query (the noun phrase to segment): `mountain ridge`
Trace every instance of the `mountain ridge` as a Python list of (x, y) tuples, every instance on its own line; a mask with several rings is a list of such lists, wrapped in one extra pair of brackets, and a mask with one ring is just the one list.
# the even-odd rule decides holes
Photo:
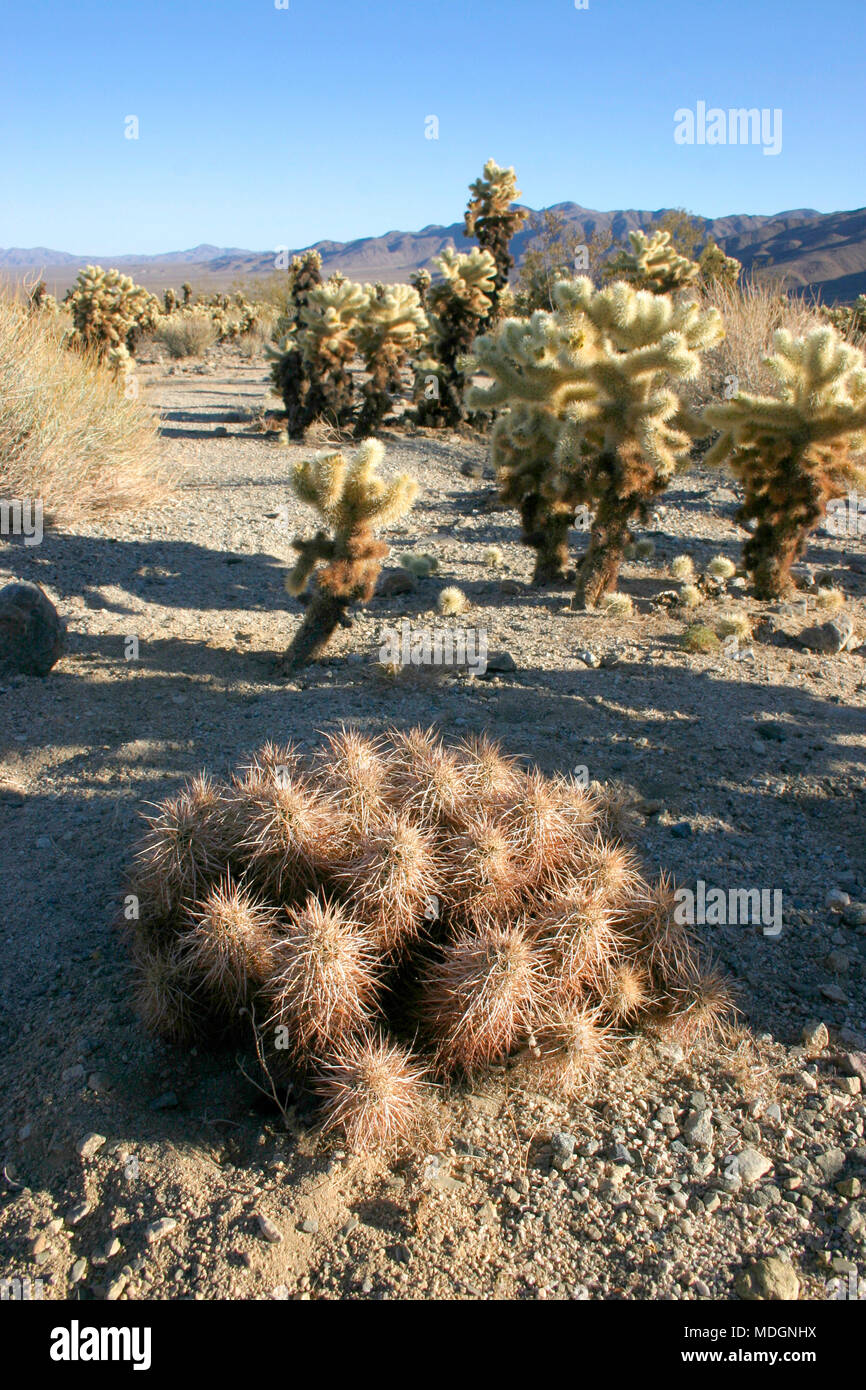
[[(747, 271), (784, 278), (790, 288), (832, 302), (866, 292), (866, 208), (823, 213), (803, 207), (772, 214), (730, 214), (717, 218), (697, 218), (725, 251), (741, 260)], [(196, 289), (224, 288), (233, 281), (275, 271), (277, 251), (256, 251), (203, 243), (185, 250), (151, 254), (79, 255), (44, 247), (0, 249), (0, 272), (6, 280), (42, 273), (55, 293), (72, 283), (79, 268), (94, 263), (120, 268), (153, 290), (169, 282), (170, 274), (197, 281)], [(314, 249), (321, 254), (326, 275), (338, 269), (353, 279), (403, 281), (450, 246), (461, 252), (477, 244), (464, 236), (462, 220), (447, 225), (429, 224), (417, 231), (390, 230), (377, 236), (356, 238), (346, 242), (325, 240), (283, 252), (283, 258)], [(615, 243), (625, 240), (630, 230), (648, 230), (667, 209), (598, 211), (567, 201), (543, 210), (560, 214), (567, 227), (589, 240), (594, 232), (610, 232)], [(537, 232), (527, 225), (513, 238), (512, 249), (518, 265)]]

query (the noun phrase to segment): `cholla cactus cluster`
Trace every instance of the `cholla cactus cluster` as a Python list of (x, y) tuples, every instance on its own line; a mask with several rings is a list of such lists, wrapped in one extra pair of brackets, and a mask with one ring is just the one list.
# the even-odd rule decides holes
[(466, 384), (462, 359), (470, 350), (482, 325), (490, 315), (496, 283), (496, 262), (489, 251), (474, 250), (467, 255), (461, 255), (449, 248), (434, 260), (434, 264), (443, 278), (430, 287), (426, 297), (430, 323), (428, 355), (417, 363), (417, 418), (420, 424), (436, 427), (457, 427), (467, 419), (464, 398)]
[(741, 394), (729, 401), (708, 406), (703, 414), (707, 424), (722, 432), (707, 456), (707, 464), (729, 462), (746, 491), (739, 518), (757, 523), (744, 548), (744, 562), (760, 599), (780, 598), (792, 586), (791, 567), (804, 553), (809, 534), (825, 515), (828, 500), (842, 497), (851, 486), (866, 481), (866, 471), (854, 452), (863, 448), (866, 429), (866, 363), (862, 352), (842, 340), (836, 330), (827, 325), (797, 339), (784, 329), (774, 335), (775, 354), (766, 361), (781, 385), (778, 398)]
[[(286, 674), (321, 653), (339, 624), (345, 624), (351, 604), (371, 600), (383, 558), (389, 553), (388, 545), (376, 539), (375, 532), (408, 512), (417, 492), (417, 484), (405, 473), (386, 481), (377, 474), (384, 455), (384, 446), (373, 438), (360, 445), (353, 460), (348, 463), (341, 452), (323, 454), (296, 465), (291, 483), (298, 498), (314, 507), (331, 534), (320, 528), (312, 538), (292, 542), (299, 558), (285, 581), (289, 594), (308, 598), (304, 620), (280, 667)], [(312, 594), (306, 594), (312, 580)]]
[(514, 261), (509, 249), (511, 240), (530, 216), (526, 209), (513, 206), (514, 200), (520, 196), (514, 169), (500, 167), (491, 159), (485, 164), (483, 174), (470, 185), (470, 201), (464, 216), (466, 237), (476, 237), (481, 248), (490, 252), (495, 262), (496, 272), (488, 317), (492, 321), (498, 317), (500, 296), (507, 284)]
[(631, 250), (623, 250), (606, 264), (604, 274), (606, 279), (617, 279), (657, 294), (673, 293), (693, 284), (699, 275), (699, 266), (687, 257), (680, 255), (672, 244), (671, 235), (668, 231), (658, 230), (650, 237), (640, 230), (628, 232)]
[(306, 300), (279, 350), (271, 350), (273, 383), (283, 398), (289, 434), (299, 438), (313, 420), (323, 418), (338, 427), (347, 420), (352, 408), (354, 388), (350, 365), (356, 351), (356, 334), (361, 316), (367, 307), (369, 295), (365, 287), (350, 281), (316, 286), (306, 293)]
[(122, 347), (133, 350), (137, 333), (155, 328), (160, 318), (160, 302), (144, 288), (135, 284), (131, 278), (114, 269), (107, 270), (97, 266), (89, 266), (78, 273), (76, 283), (68, 292), (63, 302), (69, 307), (74, 327), (72, 342), (93, 350), (104, 358), (113, 350)]
[(601, 1075), (628, 1036), (643, 1028), (671, 1033), (686, 1046), (706, 1040), (730, 1025), (730, 998), (720, 974), (703, 964), (689, 930), (676, 919), (674, 885), (666, 878), (651, 884), (610, 829), (619, 805), (617, 794), (521, 768), (484, 736), (448, 748), (431, 732), (414, 729), (377, 740), (343, 729), (305, 760), (292, 746), (267, 745), (225, 784), (203, 775), (159, 806), (138, 849), (131, 888), (141, 908), (131, 928), (138, 1006), (149, 1026), (171, 1042), (222, 1041), (255, 1031), (257, 1048), (275, 1085), (305, 1085), (321, 1096), (323, 1124), (359, 1148), (387, 1146), (410, 1135), (423, 1114), (429, 1084), (476, 1075), (491, 1064), (515, 1063), (532, 1069), (538, 1082), (570, 1096)]
[(742, 263), (734, 257), (729, 256), (712, 240), (706, 244), (697, 262), (701, 278), (707, 284), (720, 284), (730, 286), (736, 285), (742, 272)]
[(567, 532), (578, 505), (594, 509), (589, 545), (578, 570), (575, 602), (593, 608), (615, 587), (634, 519), (645, 520), (653, 501), (665, 489), (678, 462), (687, 456), (692, 436), (679, 425), (680, 402), (671, 385), (698, 373), (700, 351), (723, 336), (719, 313), (619, 282), (597, 291), (587, 276), (554, 286), (555, 313), (536, 312), (529, 321), (511, 320), (476, 344), (474, 361), (494, 378), (494, 386), (471, 388), (468, 403), (480, 407), (507, 407), (494, 426), (493, 453), (503, 499), (521, 506), (525, 541), (537, 550), (535, 581), (544, 583), (560, 581), (567, 563)]
[(401, 373), (408, 360), (417, 353), (427, 332), (428, 322), (418, 291), (413, 286), (399, 284), (368, 289), (367, 303), (360, 317), (356, 334), (356, 342), (368, 376), (362, 387), (362, 401), (355, 427), (356, 435), (365, 436), (378, 427), (402, 386)]

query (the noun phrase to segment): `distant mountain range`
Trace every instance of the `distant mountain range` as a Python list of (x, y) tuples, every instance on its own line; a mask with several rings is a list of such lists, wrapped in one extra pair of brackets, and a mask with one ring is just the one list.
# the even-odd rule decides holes
[[(740, 260), (747, 271), (784, 279), (787, 286), (829, 302), (852, 299), (866, 291), (866, 208), (862, 209), (821, 214), (813, 209), (799, 209), (766, 216), (734, 215), (700, 221), (724, 250)], [(188, 250), (150, 255), (77, 255), (41, 247), (0, 249), (0, 276), (8, 282), (42, 273), (56, 294), (73, 282), (79, 268), (92, 263), (120, 268), (153, 291), (189, 280), (196, 290), (224, 289), (233, 282), (275, 271), (275, 250), (260, 252), (202, 244)], [(449, 246), (464, 251), (477, 243), (464, 237), (462, 220), (447, 226), (429, 225), (416, 232), (394, 231), (349, 242), (320, 241), (312, 248), (298, 248), (288, 254), (313, 248), (321, 253), (326, 275), (338, 269), (352, 279), (402, 282)], [(601, 213), (567, 201), (552, 208), (588, 242), (595, 231), (610, 231), (615, 243), (625, 241), (630, 229), (648, 230), (664, 211), (622, 210)], [(527, 226), (514, 239), (512, 246), (518, 265), (537, 232)]]

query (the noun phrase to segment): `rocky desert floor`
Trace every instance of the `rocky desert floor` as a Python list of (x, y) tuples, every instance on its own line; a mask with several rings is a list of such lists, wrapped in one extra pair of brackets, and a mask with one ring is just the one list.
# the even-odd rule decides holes
[[(778, 1295), (816, 1301), (866, 1292), (866, 978), (866, 659), (866, 539), (817, 534), (807, 560), (845, 592), (856, 636), (849, 650), (815, 654), (797, 636), (826, 617), (812, 589), (790, 604), (763, 605), (735, 590), (686, 615), (655, 600), (674, 585), (666, 568), (675, 555), (738, 557), (737, 492), (729, 477), (697, 469), (679, 477), (645, 534), (656, 543), (652, 559), (625, 565), (621, 587), (634, 598), (634, 615), (622, 620), (570, 610), (567, 593), (535, 591), (514, 513), (496, 508), (484, 438), (383, 429), (387, 469), (411, 471), (422, 487), (412, 513), (388, 535), (394, 556), (417, 548), (437, 555), (439, 572), (404, 592), (378, 596), (335, 641), (329, 658), (287, 682), (273, 672), (302, 612), (282, 587), (293, 535), (313, 520), (285, 483), (301, 445), (280, 446), (250, 427), (255, 408), (271, 405), (264, 363), (223, 352), (196, 366), (149, 362), (138, 371), (144, 395), (161, 411), (169, 458), (183, 473), (170, 501), (134, 516), (47, 534), (39, 547), (2, 544), (0, 584), (19, 576), (41, 583), (69, 623), (69, 651), (46, 680), (7, 676), (1, 683), (0, 830), (6, 907), (0, 943), (0, 1277), (29, 1279), (44, 1299), (714, 1299), (749, 1296), (762, 1274)], [(358, 1159), (316, 1133), (314, 1110), (299, 1092), (281, 1113), (260, 1089), (253, 1057), (175, 1050), (146, 1036), (130, 1005), (130, 970), (115, 922), (141, 812), (203, 767), (223, 775), (267, 739), (313, 743), (345, 722), (368, 731), (435, 723), (447, 737), (485, 731), (546, 772), (579, 768), (634, 789), (638, 850), (649, 870), (669, 869), (681, 883), (782, 891), (784, 926), (773, 936), (750, 924), (698, 929), (736, 984), (744, 1028), (736, 1047), (685, 1055), (672, 1043), (637, 1039), (597, 1091), (568, 1104), (537, 1092), (517, 1068), (438, 1098), (422, 1142), (390, 1159)], [(390, 675), (378, 659), (385, 626), (438, 624), (437, 593), (457, 583), (471, 603), (458, 624), (486, 631), (491, 660), (485, 676), (421, 668)], [(692, 655), (680, 645), (685, 626), (735, 607), (758, 621), (753, 648)], [(495, 544), (504, 562), (492, 569), (483, 554)]]

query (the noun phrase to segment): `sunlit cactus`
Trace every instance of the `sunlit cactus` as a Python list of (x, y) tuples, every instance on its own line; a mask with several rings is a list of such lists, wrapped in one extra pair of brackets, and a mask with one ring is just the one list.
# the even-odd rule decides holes
[(698, 264), (701, 279), (708, 284), (736, 285), (742, 271), (742, 263), (734, 257), (729, 256), (711, 239), (704, 248), (699, 257)]
[(482, 324), (490, 315), (496, 279), (496, 263), (489, 251), (473, 250), (469, 255), (459, 255), (449, 248), (433, 262), (443, 277), (428, 289), (427, 304), (430, 327), (428, 355), (418, 362), (416, 383), (417, 419), (423, 425), (455, 428), (464, 422), (467, 414), (464, 399), (466, 383), (462, 359), (470, 350)]
[(299, 438), (312, 421), (323, 418), (338, 428), (351, 415), (354, 391), (350, 365), (356, 351), (356, 331), (369, 303), (370, 292), (367, 288), (350, 281), (311, 288), (306, 294), (306, 303), (300, 308), (297, 321), (288, 334), (281, 350), (270, 354), (273, 359), (272, 380), (283, 397), (289, 434)]
[(529, 217), (529, 210), (514, 206), (514, 200), (520, 197), (514, 169), (500, 167), (491, 158), (484, 166), (483, 174), (470, 185), (470, 201), (464, 216), (466, 237), (476, 237), (481, 248), (490, 252), (496, 264), (496, 273), (488, 316), (491, 322), (498, 317), (500, 309), (500, 297), (508, 282), (509, 274), (515, 263), (510, 251), (510, 242)]
[(555, 456), (561, 473), (560, 492), (565, 501), (585, 504), (594, 509), (589, 545), (578, 570), (575, 604), (595, 608), (605, 594), (615, 589), (626, 545), (633, 539), (630, 528), (635, 519), (645, 522), (656, 498), (667, 486), (677, 466), (687, 459), (693, 438), (679, 423), (681, 406), (672, 384), (696, 377), (700, 367), (700, 352), (723, 338), (722, 321), (717, 311), (617, 282), (598, 291), (587, 277), (557, 284), (553, 294), (559, 311), (568, 318), (579, 314), (589, 332), (584, 371), (594, 393), (567, 405)]
[(367, 285), (367, 301), (361, 310), (355, 334), (355, 340), (369, 378), (363, 383), (361, 407), (355, 424), (355, 433), (362, 438), (375, 431), (390, 408), (394, 397), (402, 387), (401, 372), (409, 358), (416, 354), (428, 330), (428, 321), (416, 288), (398, 283), (392, 286), (383, 286), (380, 294)]
[(700, 274), (698, 264), (679, 254), (672, 243), (670, 231), (658, 230), (649, 237), (639, 229), (629, 232), (630, 250), (624, 249), (606, 263), (604, 270), (605, 279), (622, 280), (638, 288), (658, 294), (675, 292), (694, 283)]
[(408, 512), (417, 492), (417, 484), (405, 473), (386, 481), (377, 474), (384, 455), (384, 446), (372, 439), (360, 444), (353, 460), (348, 463), (342, 453), (327, 453), (296, 465), (291, 483), (299, 499), (314, 507), (329, 532), (320, 528), (312, 538), (293, 542), (299, 558), (286, 579), (286, 590), (295, 597), (304, 593), (312, 580), (313, 586), (302, 624), (280, 667), (286, 674), (320, 654), (353, 603), (370, 601), (383, 559), (390, 550), (374, 533)]
[(89, 266), (79, 272), (75, 283), (62, 301), (69, 307), (74, 327), (72, 342), (93, 350), (104, 358), (113, 349), (123, 347), (132, 351), (137, 333), (156, 328), (160, 315), (159, 301), (141, 286), (135, 285), (131, 278), (114, 269), (105, 270), (98, 266)]
[(433, 730), (403, 729), (378, 738), (344, 727), (306, 757), (291, 745), (267, 744), (224, 784), (204, 776), (156, 809), (136, 863), (139, 916), (124, 924), (132, 946), (136, 1005), (151, 1030), (174, 1045), (248, 1040), (264, 1072), (264, 1087), (280, 1101), (284, 1088), (305, 1089), (320, 1101), (322, 1128), (353, 1149), (385, 1151), (416, 1138), (440, 1084), (465, 1083), (492, 1066), (567, 1098), (592, 1091), (638, 1031), (667, 1032), (685, 1048), (729, 1037), (733, 1014), (728, 986), (675, 916), (676, 892), (669, 878), (647, 883), (633, 854), (610, 835), (606, 791), (523, 767), (483, 735), (447, 747)]
[(826, 514), (827, 503), (865, 481), (866, 470), (856, 453), (863, 448), (866, 428), (866, 364), (863, 353), (844, 341), (831, 326), (815, 329), (800, 339), (781, 329), (774, 337), (775, 353), (765, 361), (779, 382), (779, 396), (765, 397), (740, 394), (731, 400), (706, 407), (705, 422), (722, 432), (705, 459), (708, 464), (728, 462), (746, 491), (738, 519), (756, 524), (744, 546), (744, 562), (760, 599), (780, 598), (792, 585), (791, 567), (805, 552), (809, 535)]

